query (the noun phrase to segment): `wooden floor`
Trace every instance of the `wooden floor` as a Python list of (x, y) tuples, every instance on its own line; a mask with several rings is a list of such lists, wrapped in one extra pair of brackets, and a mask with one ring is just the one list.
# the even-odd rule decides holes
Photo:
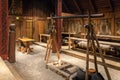
[[(64, 80), (64, 79), (53, 72), (49, 71), (50, 70), (45, 69), (44, 57), (46, 49), (46, 48), (41, 47), (42, 46), (34, 45), (30, 46), (34, 48), (34, 52), (31, 53), (26, 55), (27, 54), (24, 54), (20, 52), (16, 52), (16, 63), (12, 64), (14, 68), (18, 71), (18, 73), (24, 77), (24, 80), (49, 80), (47, 79), (52, 80)], [(85, 68), (86, 64), (85, 66), (86, 61), (85, 60), (85, 55), (86, 57), (85, 53), (83, 53), (76, 51), (70, 50), (69, 51), (68, 46), (63, 46), (62, 49), (63, 52), (61, 54), (61, 58), (62, 60), (78, 66), (79, 67)], [(14, 76), (16, 73), (15, 74), (11, 73), (10, 69), (9, 69), (1, 58), (0, 59), (0, 80), (21, 80), (23, 79), (18, 79)], [(120, 72), (120, 62), (116, 62), (111, 60), (106, 60), (106, 62), (108, 66), (110, 73), (112, 77), (112, 80), (119, 80)], [(99, 70), (105, 78), (107, 80), (105, 75), (104, 70), (101, 64), (100, 65), (101, 61), (99, 57), (98, 60), (98, 64)], [(90, 58), (90, 65), (91, 63), (90, 67), (93, 67), (94, 66), (92, 61), (93, 57), (91, 55)], [(50, 59), (56, 60), (56, 54), (51, 54), (51, 58)], [(47, 45), (45, 44), (43, 44), (44, 47)], [(10, 66), (9, 63), (8, 65)], [(69, 55), (71, 56), (68, 56)]]
[(1, 58), (0, 56), (0, 80), (24, 80), (19, 76), (20, 77), (16, 76), (17, 74), (14, 75), (12, 71), (11, 73), (11, 71), (5, 63)]
[[(78, 51), (70, 49), (68, 49), (68, 46), (62, 46), (62, 50), (61, 48), (62, 53), (66, 54), (73, 57), (84, 60), (86, 60), (86, 54), (83, 52)], [(106, 63), (108, 67), (109, 68), (114, 69), (120, 71), (120, 61), (118, 60), (119, 61), (115, 61), (110, 58), (105, 58)], [(102, 62), (100, 57), (97, 58), (98, 64), (102, 65)], [(93, 57), (94, 56), (90, 55), (90, 63), (91, 61), (93, 64), (94, 59), (93, 61)], [(41, 45), (45, 45), (43, 46), (46, 47), (46, 43), (41, 43), (37, 42)]]
[[(85, 61), (86, 54), (83, 52), (78, 51), (70, 49), (69, 48), (68, 46), (62, 46), (61, 51), (65, 54), (75, 57), (80, 59), (84, 59)], [(118, 60), (119, 61), (114, 61), (109, 58), (107, 59), (108, 58), (105, 59), (108, 66), (112, 68), (114, 68), (118, 70), (120, 70), (120, 61)], [(41, 46), (46, 47), (47, 45), (48, 44), (44, 43), (37, 42), (35, 43)], [(93, 62), (93, 57), (94, 56), (90, 55), (90, 61)], [(98, 57), (98, 63), (101, 64), (101, 59), (102, 58)]]

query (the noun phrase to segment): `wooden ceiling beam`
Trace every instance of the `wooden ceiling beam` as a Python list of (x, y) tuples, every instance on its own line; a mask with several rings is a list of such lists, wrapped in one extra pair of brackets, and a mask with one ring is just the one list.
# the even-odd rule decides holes
[(114, 10), (113, 7), (111, 0), (106, 0), (112, 12)]
[(54, 8), (55, 6), (55, 1), (53, 0), (51, 0), (51, 2), (53, 6)]
[(75, 0), (73, 0), (73, 4), (74, 3), (76, 7), (80, 14), (81, 12), (82, 14), (82, 11)]
[(97, 8), (95, 6), (93, 2), (93, 0), (88, 0), (89, 2), (89, 6), (90, 4), (89, 8), (90, 6), (93, 11), (94, 9), (94, 12), (97, 12)]
[(63, 5), (67, 11), (67, 12), (71, 12), (70, 11), (68, 7), (63, 0)]

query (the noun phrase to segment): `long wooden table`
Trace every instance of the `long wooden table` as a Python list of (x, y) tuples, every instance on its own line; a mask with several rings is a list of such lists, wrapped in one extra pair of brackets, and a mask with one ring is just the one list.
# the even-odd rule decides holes
[(20, 43), (20, 48), (19, 46), (20, 49), (19, 50), (23, 52), (26, 52), (27, 54), (32, 51), (32, 48), (30, 48), (30, 43), (36, 40), (29, 38), (24, 37), (26, 38), (18, 38), (18, 40)]

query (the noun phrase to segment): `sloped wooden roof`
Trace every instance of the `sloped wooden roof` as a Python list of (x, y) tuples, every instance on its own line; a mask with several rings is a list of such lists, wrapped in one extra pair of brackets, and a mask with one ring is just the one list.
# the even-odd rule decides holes
[[(66, 12), (79, 14), (82, 13), (80, 14), (86, 13), (88, 9), (92, 11), (93, 13), (100, 12), (110, 12), (119, 11), (120, 9), (120, 0), (63, 0), (63, 12)], [(50, 0), (54, 2), (56, 0)]]
[[(92, 13), (105, 12), (109, 12), (120, 11), (120, 0), (62, 0), (63, 4), (62, 3), (62, 8), (63, 12), (78, 14), (85, 14), (89, 8), (90, 11), (91, 10)], [(36, 4), (36, 3), (41, 5), (42, 3), (46, 4), (44, 5), (48, 7), (51, 8), (47, 10), (53, 10), (51, 11), (55, 10), (56, 1), (58, 0), (22, 0), (23, 2), (23, 8), (27, 8), (28, 6), (32, 5), (30, 6), (32, 6)], [(9, 6), (10, 8), (11, 1), (12, 0), (9, 0)], [(30, 3), (34, 2), (34, 4), (30, 5), (32, 4)]]

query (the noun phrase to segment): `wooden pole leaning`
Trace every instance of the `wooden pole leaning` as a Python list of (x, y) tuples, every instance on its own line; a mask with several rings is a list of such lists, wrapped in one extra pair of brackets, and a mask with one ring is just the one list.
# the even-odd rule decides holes
[(47, 46), (45, 58), (46, 63), (48, 63), (49, 58), (51, 49), (52, 47), (52, 39), (50, 38), (47, 43)]
[[(86, 60), (86, 71), (85, 80), (88, 80), (88, 75), (89, 71), (88, 73), (89, 67), (89, 58), (90, 48), (89, 50), (90, 46), (90, 44), (91, 42), (92, 52), (94, 56), (94, 62), (95, 70), (98, 74), (97, 58), (96, 51), (96, 47), (98, 48), (100, 56), (102, 60), (102, 63), (106, 73), (108, 80), (111, 80), (111, 77), (107, 68), (107, 66), (104, 59), (102, 51), (99, 44), (98, 40), (94, 31), (93, 26), (91, 23), (90, 17), (90, 13), (89, 11), (88, 21), (88, 25), (85, 26), (85, 27), (87, 30), (87, 37), (86, 35), (87, 39), (87, 47)], [(95, 44), (96, 42), (96, 45)]]
[(46, 64), (47, 63), (49, 62), (50, 52), (51, 54), (52, 45), (54, 42), (55, 49), (57, 54), (58, 60), (59, 62), (60, 58), (60, 54), (58, 49), (58, 45), (56, 39), (56, 32), (54, 24), (54, 20), (52, 19), (51, 18), (52, 28), (51, 32), (50, 37), (47, 43), (47, 47), (45, 57)]
[[(87, 31), (87, 46), (86, 61), (86, 71), (85, 80), (88, 80), (88, 75), (89, 71), (88, 73), (89, 67), (89, 60), (90, 46), (90, 42), (92, 46), (92, 52), (94, 55), (94, 64), (96, 72), (98, 72), (97, 59), (96, 51), (96, 47), (95, 42), (96, 42), (98, 50), (99, 50), (100, 57), (101, 57), (104, 68), (108, 78), (108, 80), (112, 80), (111, 79), (109, 72), (107, 68), (107, 66), (104, 59), (101, 48), (100, 47), (98, 40), (96, 37), (95, 33), (94, 32), (93, 25), (91, 23), (91, 18), (103, 17), (103, 14), (90, 14), (90, 10), (88, 15), (82, 15), (68, 16), (59, 16), (51, 17), (47, 17), (47, 19), (52, 19), (50, 20), (57, 19), (61, 19), (76, 18), (88, 18), (88, 25), (86, 25)], [(51, 51), (47, 50), (46, 53), (45, 59), (47, 63), (49, 58), (50, 53), (50, 52)], [(58, 57), (58, 59), (60, 59), (60, 55), (58, 49), (57, 48), (59, 47), (55, 46), (56, 48), (57, 53)], [(47, 49), (50, 49), (51, 49), (51, 47), (49, 48), (49, 44), (51, 44), (51, 42), (49, 42), (47, 46)], [(51, 34), (51, 39), (55, 38), (53, 37), (52, 36), (54, 35)], [(55, 32), (55, 29), (54, 32), (51, 33), (56, 33)], [(53, 41), (56, 43), (56, 40)]]
[(111, 80), (111, 77), (108, 70), (104, 57), (101, 49), (97, 38), (96, 37), (95, 32), (93, 35), (95, 36), (95, 40), (98, 48), (99, 50), (100, 56), (102, 60), (102, 64), (105, 70), (108, 80)]

